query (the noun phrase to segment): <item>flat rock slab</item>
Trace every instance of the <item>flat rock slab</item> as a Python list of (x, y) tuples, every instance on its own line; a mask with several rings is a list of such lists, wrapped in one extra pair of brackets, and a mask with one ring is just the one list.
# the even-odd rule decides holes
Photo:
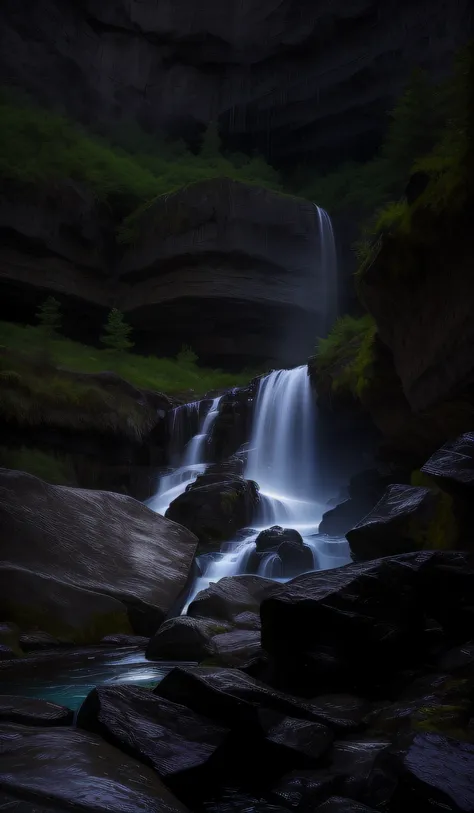
[(164, 786), (154, 771), (95, 736), (79, 730), (64, 728), (42, 729), (4, 723), (0, 728), (0, 787), (5, 798), (11, 795), (17, 806), (14, 811), (32, 813), (54, 810), (55, 813), (68, 813), (74, 809), (87, 813), (185, 813), (186, 809)]
[(0, 695), (0, 723), (16, 723), (33, 726), (66, 726), (72, 724), (74, 715), (72, 710), (48, 701), (27, 697), (8, 695)]

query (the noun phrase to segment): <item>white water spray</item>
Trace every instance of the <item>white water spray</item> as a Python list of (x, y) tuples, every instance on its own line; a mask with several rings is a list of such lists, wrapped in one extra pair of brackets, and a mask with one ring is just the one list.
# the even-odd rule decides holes
[[(178, 466), (172, 473), (165, 475), (161, 478), (157, 494), (148, 501), (147, 505), (156, 512), (164, 515), (171, 502), (186, 490), (187, 486), (206, 470), (205, 454), (205, 446), (215, 421), (218, 415), (220, 397), (214, 399), (209, 411), (203, 421), (198, 433), (192, 437), (185, 448)], [(171, 415), (171, 432), (177, 420), (176, 414)], [(199, 401), (189, 406), (193, 409), (199, 409)], [(178, 410), (184, 408), (178, 406)], [(173, 414), (178, 411), (173, 410)]]

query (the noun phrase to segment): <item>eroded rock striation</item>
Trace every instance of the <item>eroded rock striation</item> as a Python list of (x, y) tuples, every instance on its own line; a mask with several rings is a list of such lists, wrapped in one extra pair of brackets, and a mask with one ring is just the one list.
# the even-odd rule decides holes
[(164, 518), (131, 498), (111, 493), (53, 486), (24, 473), (2, 469), (0, 473), (0, 512), (2, 531), (0, 550), (0, 576), (1, 580), (0, 615), (27, 629), (37, 628), (77, 643), (99, 643), (105, 634), (134, 632), (150, 635), (158, 628), (186, 583), (197, 544), (197, 538), (186, 529)]

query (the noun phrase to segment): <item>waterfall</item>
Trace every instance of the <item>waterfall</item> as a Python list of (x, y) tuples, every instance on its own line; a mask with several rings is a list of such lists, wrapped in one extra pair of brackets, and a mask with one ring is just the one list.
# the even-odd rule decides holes
[[(186, 487), (206, 470), (205, 452), (206, 442), (210, 435), (219, 410), (220, 397), (213, 400), (209, 410), (202, 422), (197, 434), (192, 437), (181, 452), (177, 468), (169, 474), (163, 476), (160, 481), (157, 494), (148, 501), (147, 505), (156, 512), (164, 515), (171, 502), (186, 490)], [(200, 402), (196, 402), (185, 407), (179, 407), (171, 412), (171, 432), (174, 426), (179, 425), (182, 415), (178, 413), (186, 409), (199, 413)]]
[[(226, 543), (219, 556), (202, 557), (203, 572), (193, 585), (184, 608), (183, 613), (198, 593), (223, 577), (248, 573), (256, 548), (255, 541), (259, 531), (277, 524), (298, 530), (306, 546), (312, 551), (313, 569), (325, 569), (345, 564), (349, 561), (348, 545), (345, 539), (333, 540), (317, 535), (319, 523), (326, 506), (323, 496), (322, 472), (316, 463), (317, 457), (315, 430), (317, 418), (315, 401), (306, 365), (295, 369), (276, 371), (261, 379), (255, 403), (249, 455), (244, 476), (257, 482), (260, 487), (261, 500), (254, 531)], [(281, 562), (275, 551), (263, 555), (258, 565), (258, 575), (281, 580)]]
[(262, 497), (262, 510), (259, 524), (265, 525), (296, 523), (300, 525), (306, 521), (312, 526), (319, 523), (321, 512), (317, 501), (318, 479), (316, 464), (316, 440), (315, 435), (316, 419), (314, 397), (306, 366), (273, 372), (261, 381), (256, 399), (253, 428), (245, 477), (257, 481)]
[(331, 219), (327, 212), (315, 204), (318, 221), (320, 240), (320, 264), (323, 302), (322, 309), (323, 314), (321, 336), (325, 337), (328, 333), (335, 321), (338, 313), (338, 270), (336, 244)]

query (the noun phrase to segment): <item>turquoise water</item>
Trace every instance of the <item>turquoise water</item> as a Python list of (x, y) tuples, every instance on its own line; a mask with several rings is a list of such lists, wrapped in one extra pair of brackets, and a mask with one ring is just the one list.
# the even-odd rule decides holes
[(90, 648), (88, 649), (36, 655), (0, 664), (0, 693), (25, 696), (48, 700), (77, 710), (91, 689), (100, 684), (130, 684), (145, 687), (154, 687), (177, 664), (170, 662), (150, 662), (145, 659), (143, 651), (129, 648), (117, 649)]

